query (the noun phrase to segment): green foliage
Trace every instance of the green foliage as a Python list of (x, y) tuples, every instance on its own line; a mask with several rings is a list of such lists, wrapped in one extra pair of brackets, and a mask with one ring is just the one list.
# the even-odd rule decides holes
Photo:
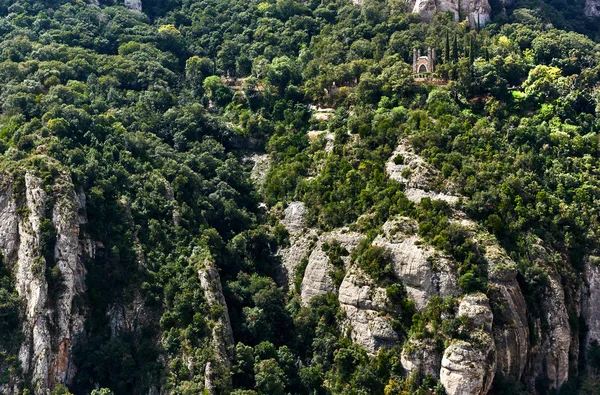
[(443, 201), (437, 201), (426, 198), (421, 201), (418, 209), (419, 225), (419, 235), (454, 258), (458, 265), (458, 285), (466, 292), (474, 292), (481, 291), (485, 292), (487, 279), (487, 264), (480, 249), (470, 236), (468, 231), (459, 225), (451, 223), (448, 219), (450, 207)]
[(255, 377), (256, 385), (259, 390), (259, 394), (266, 394), (283, 395), (286, 382), (285, 372), (281, 369), (276, 360), (271, 358), (272, 359), (263, 360), (255, 366)]
[(360, 268), (374, 280), (379, 284), (387, 284), (393, 281), (395, 277), (392, 264), (392, 256), (390, 251), (384, 247), (375, 246), (371, 244), (370, 240), (365, 239), (352, 251), (352, 261), (357, 263)]
[[(387, 219), (401, 215), (418, 220), (418, 236), (454, 261), (463, 292), (487, 291), (487, 261), (471, 230), (451, 220), (453, 208), (438, 200), (409, 201), (403, 192), (408, 186), (387, 178), (386, 163), (402, 139), (433, 168), (430, 191), (452, 190), (465, 198), (456, 207), (494, 234), (516, 262), (530, 317), (539, 318), (549, 271), (555, 269), (569, 285), (586, 256), (598, 250), (598, 84), (600, 80), (598, 45), (591, 38), (598, 34), (598, 24), (583, 18), (583, 4), (517, 0), (504, 16), (496, 12), (490, 26), (470, 30), (441, 13), (425, 24), (397, 1), (369, 2), (358, 8), (346, 2), (262, 2), (201, 0), (192, 2), (144, 2), (142, 14), (107, 1), (96, 7), (83, 2), (0, 2), (0, 163), (14, 177), (13, 192), (19, 216), (27, 218), (24, 170), (36, 170), (51, 197), (58, 173), (70, 176), (78, 193), (86, 199), (87, 224), (81, 224), (81, 238), (97, 241), (94, 258), (85, 262), (87, 293), (79, 300), (89, 311), (82, 339), (73, 339), (77, 373), (71, 389), (74, 393), (112, 393), (96, 386), (110, 387), (115, 394), (142, 394), (159, 385), (174, 393), (200, 393), (206, 363), (215, 359), (212, 332), (226, 309), (207, 300), (198, 278), (198, 269), (208, 258), (218, 269), (236, 342), (232, 393), (442, 393), (439, 384), (429, 378), (404, 377), (397, 346), (370, 357), (339, 330), (344, 317), (334, 294), (322, 295), (304, 306), (297, 300), (308, 257), (295, 268), (294, 291), (288, 294), (278, 279), (276, 249), (290, 242), (290, 236), (257, 205), (260, 198), (270, 207), (296, 199), (307, 203), (307, 225), (326, 230), (348, 226), (367, 235), (350, 259), (385, 289), (391, 304), (387, 312), (399, 334), (431, 339), (439, 346), (464, 335), (457, 320), (440, 318), (455, 315), (455, 303), (434, 298), (419, 315), (393, 274), (390, 252), (371, 243)], [(13, 268), (3, 263), (0, 269), (0, 382), (5, 384), (17, 369), (21, 304), (14, 287)], [(56, 231), (50, 217), (51, 201), (40, 225), (40, 247), (31, 271), (47, 280), (51, 303), (60, 295), (62, 279), (55, 261)], [(437, 70), (453, 80), (444, 87), (414, 85), (411, 67), (412, 49), (426, 45), (445, 55)], [(273, 162), (259, 197), (241, 161), (247, 150), (266, 150)], [(333, 267), (334, 285), (340, 285), (345, 273), (343, 258), (349, 253), (336, 241), (322, 245)], [(565, 259), (567, 264), (533, 255), (538, 240)], [(142, 310), (144, 318), (116, 327), (114, 316)], [(592, 394), (598, 381), (591, 374), (573, 386)], [(309, 105), (335, 107), (320, 120)], [(395, 165), (407, 164), (402, 154), (391, 159)], [(219, 392), (229, 391), (228, 383), (217, 382)], [(313, 141), (309, 129), (321, 136)]]
[(22, 334), (20, 328), (21, 301), (13, 285), (9, 270), (5, 265), (3, 256), (0, 252), (0, 373), (0, 383), (7, 383), (11, 374), (15, 374), (18, 370), (20, 365), (17, 357), (20, 343), (22, 339)]
[(100, 388), (102, 389), (96, 389), (92, 390), (91, 395), (113, 395), (113, 393), (110, 389), (104, 388)]
[[(51, 395), (72, 395), (72, 394), (64, 385), (60, 384), (53, 390), (52, 389)], [(108, 392), (108, 395), (112, 394), (110, 393), (112, 392)], [(96, 394), (97, 393), (99, 392), (95, 390)]]
[(326, 242), (322, 244), (322, 249), (326, 254), (329, 259), (329, 262), (333, 267), (329, 274), (333, 281), (335, 286), (338, 287), (340, 286), (346, 273), (345, 264), (342, 257), (349, 255), (349, 252), (335, 239), (330, 242)]

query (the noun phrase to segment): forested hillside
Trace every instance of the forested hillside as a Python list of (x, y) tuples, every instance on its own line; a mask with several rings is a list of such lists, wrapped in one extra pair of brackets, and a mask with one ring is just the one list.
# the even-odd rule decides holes
[[(600, 5), (593, 0), (525, 0), (480, 2), (371, 0), (267, 0), (16, 1), (0, 0), (0, 392), (8, 394), (438, 394), (600, 394), (600, 100)], [(414, 80), (413, 50), (436, 49), (436, 75)]]

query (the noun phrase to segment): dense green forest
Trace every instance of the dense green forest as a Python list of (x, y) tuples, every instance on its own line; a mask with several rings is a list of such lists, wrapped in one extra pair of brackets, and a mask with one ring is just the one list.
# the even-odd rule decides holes
[[(336, 270), (331, 276), (338, 287), (345, 275), (343, 258), (347, 257), (384, 288), (394, 304), (394, 327), (400, 339), (430, 337), (443, 346), (449, 339), (467, 336), (457, 320), (442, 318), (456, 310), (456, 300), (433, 299), (426, 310), (417, 311), (391, 270), (387, 250), (371, 245), (388, 218), (399, 215), (417, 220), (419, 238), (456, 260), (461, 293), (490, 292), (486, 263), (477, 244), (450, 218), (454, 209), (441, 201), (424, 199), (418, 204), (406, 198), (404, 184), (386, 177), (385, 166), (401, 139), (438, 171), (433, 188), (461, 196), (457, 207), (495, 236), (517, 264), (519, 285), (524, 289), (529, 318), (535, 319), (548, 282), (546, 271), (530, 256), (531, 246), (540, 240), (562, 261), (560, 274), (565, 288), (577, 284), (586, 257), (598, 252), (600, 239), (600, 134), (600, 24), (583, 16), (583, 2), (518, 0), (504, 10), (494, 3), (492, 19), (485, 27), (455, 22), (450, 14), (438, 13), (431, 22), (422, 22), (403, 2), (368, 0), (358, 7), (347, 0), (292, 1), (186, 0), (144, 0), (141, 13), (109, 0), (96, 5), (80, 0), (0, 0), (0, 158), (2, 170), (14, 175), (16, 191), (27, 170), (39, 175), (49, 193), (62, 174), (68, 174), (76, 190), (85, 193), (88, 220), (84, 231), (104, 245), (104, 253), (87, 262), (85, 335), (72, 345), (76, 373), (71, 385), (55, 387), (52, 394), (147, 394), (159, 388), (170, 394), (197, 394), (205, 390), (205, 365), (216, 359), (211, 332), (223, 311), (208, 301), (198, 279), (198, 269), (208, 259), (218, 268), (235, 341), (231, 374), (215, 375), (216, 393), (259, 394), (442, 394), (445, 390), (435, 378), (407, 374), (400, 363), (402, 344), (369, 354), (341, 329), (345, 317), (334, 294), (315, 297), (307, 304), (300, 302), (301, 269), (294, 288), (280, 279), (278, 249), (289, 244), (289, 234), (279, 222), (281, 211), (293, 200), (307, 203), (307, 225), (323, 233), (346, 225), (367, 236), (351, 254), (335, 242), (323, 247)], [(18, 374), (22, 301), (15, 290), (12, 267), (0, 264), (0, 383)], [(599, 393), (600, 352), (592, 349), (588, 362), (574, 361), (573, 373), (560, 393)], [(106, 312), (116, 300), (126, 304), (142, 299), (146, 318), (136, 330), (114, 333)], [(414, 84), (411, 61), (414, 48), (435, 48), (438, 54), (437, 74), (447, 85)], [(41, 224), (49, 295), (61, 285), (52, 263), (56, 234), (51, 223)], [(247, 156), (256, 152), (269, 154), (272, 164), (262, 187), (252, 183)], [(524, 385), (496, 379), (491, 393), (528, 393)], [(329, 119), (317, 119), (311, 106), (334, 108)], [(312, 130), (331, 132), (331, 140), (308, 137)], [(22, 393), (32, 393), (27, 377), (16, 385)], [(551, 393), (541, 382), (537, 393)]]

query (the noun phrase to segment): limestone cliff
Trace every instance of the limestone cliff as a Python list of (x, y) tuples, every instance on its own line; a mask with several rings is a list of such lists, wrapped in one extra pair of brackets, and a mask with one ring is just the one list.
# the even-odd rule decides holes
[(124, 2), (125, 6), (133, 10), (142, 12), (142, 0), (124, 0)]
[(489, 267), (489, 284), (492, 303), (500, 308), (495, 312), (493, 334), (497, 349), (497, 372), (504, 377), (516, 381), (520, 380), (527, 365), (529, 345), (529, 330), (525, 300), (516, 279), (517, 275), (516, 265), (500, 247), (493, 244), (486, 247), (486, 257)]
[(542, 298), (541, 309), (541, 317), (533, 322), (533, 336), (536, 343), (529, 348), (528, 367), (523, 378), (528, 384), (530, 388), (534, 388), (536, 379), (540, 377), (547, 379), (550, 388), (555, 388), (559, 390), (569, 377), (569, 359), (572, 343), (578, 336), (572, 332), (569, 322), (569, 316), (566, 303), (565, 290), (555, 266), (564, 264), (559, 257), (551, 255), (543, 245), (540, 243), (533, 246), (530, 257), (539, 265), (546, 268), (548, 285)]
[(585, 7), (585, 14), (589, 17), (600, 17), (600, 2), (597, 0), (586, 0)]
[(444, 0), (440, 1), (430, 0), (416, 0), (413, 9), (413, 13), (417, 13), (425, 20), (431, 20), (435, 13), (439, 13), (450, 12), (454, 14), (455, 21), (464, 20), (466, 19), (472, 27), (483, 26), (490, 21), (491, 12), (491, 8), (488, 0), (469, 0), (465, 1), (457, 0)]
[(467, 317), (469, 335), (468, 340), (456, 340), (445, 350), (441, 363), (440, 380), (448, 395), (471, 395), (486, 394), (491, 387), (495, 373), (496, 363), (496, 349), (492, 333), (492, 327), (493, 315), (487, 297), (482, 294), (466, 296), (459, 305), (458, 317)]
[(355, 342), (361, 345), (370, 353), (375, 353), (380, 347), (397, 344), (400, 339), (398, 335), (392, 328), (390, 318), (385, 313), (389, 302), (387, 298), (385, 289), (378, 287), (363, 273), (357, 267), (348, 272), (339, 288), (339, 304), (346, 314), (351, 338)]
[(231, 378), (230, 373), (233, 354), (234, 340), (227, 305), (223, 294), (221, 282), (217, 269), (212, 259), (205, 257), (199, 266), (198, 273), (199, 279), (207, 301), (209, 306), (213, 309), (218, 308), (221, 312), (215, 324), (212, 329), (212, 346), (215, 357), (213, 361), (209, 361), (205, 368), (205, 387), (209, 394), (217, 394), (214, 382), (217, 377), (221, 380), (225, 382), (225, 387), (231, 387)]
[[(346, 229), (340, 229), (319, 237), (318, 241), (310, 254), (302, 283), (301, 292), (302, 302), (307, 303), (312, 297), (330, 292), (338, 292), (330, 276), (330, 272), (334, 269), (326, 253), (323, 249), (323, 243), (335, 240), (350, 253), (359, 243), (365, 236), (359, 233), (349, 231)], [(347, 256), (342, 258), (347, 266), (351, 257)]]
[(383, 226), (383, 232), (374, 240), (373, 244), (382, 247), (386, 247), (392, 252), (394, 272), (397, 278), (405, 285), (408, 295), (415, 303), (417, 309), (423, 309), (431, 296), (436, 295), (444, 297), (458, 295), (457, 277), (452, 264), (450, 260), (438, 252), (434, 251), (432, 247), (426, 245), (416, 235), (417, 225), (414, 221), (407, 218), (389, 219)]
[[(25, 376), (30, 378), (35, 394), (46, 393), (47, 388), (53, 388), (59, 383), (70, 383), (76, 370), (72, 360), (72, 346), (75, 339), (83, 330), (85, 309), (75, 301), (85, 292), (85, 270), (83, 262), (94, 254), (95, 247), (93, 242), (80, 233), (80, 224), (86, 218), (80, 215), (80, 202), (68, 175), (62, 174), (56, 178), (53, 185), (44, 185), (41, 179), (31, 171), (21, 176), (4, 173), (0, 177), (0, 249), (7, 263), (13, 267), (17, 291), (23, 300), (25, 309), (22, 330), (24, 337), (19, 354), (19, 360)], [(47, 238), (52, 228), (56, 236), (54, 247), (50, 254), (53, 262), (47, 262), (42, 250), (42, 240)], [(49, 284), (47, 270), (53, 281)]]
[(595, 341), (600, 343), (600, 304), (597, 303), (600, 298), (600, 267), (598, 266), (599, 260), (597, 256), (587, 257), (583, 274), (583, 284), (581, 292), (581, 314), (588, 326), (588, 330), (585, 335), (585, 346), (589, 346)]
[(448, 297), (458, 303), (458, 309), (441, 318), (461, 321), (460, 337), (443, 340), (409, 336), (406, 341), (392, 329), (389, 302), (383, 289), (358, 268), (350, 264), (349, 256), (343, 257), (346, 274), (340, 286), (336, 286), (331, 277), (333, 267), (321, 245), (336, 239), (350, 253), (366, 235), (344, 228), (325, 233), (305, 227), (305, 206), (299, 202), (291, 203), (283, 213), (282, 222), (290, 234), (290, 245), (279, 252), (290, 284), (295, 274), (302, 274), (301, 297), (305, 304), (313, 297), (328, 292), (335, 293), (346, 316), (345, 331), (353, 341), (361, 345), (370, 353), (395, 344), (404, 344), (401, 362), (406, 371), (438, 378), (448, 394), (487, 394), (496, 378), (508, 382), (522, 382), (529, 391), (536, 393), (536, 382), (543, 380), (548, 383), (548, 388), (559, 390), (569, 378), (570, 370), (578, 360), (580, 334), (575, 326), (569, 324), (570, 318), (581, 317), (587, 330), (581, 350), (585, 350), (593, 340), (600, 340), (600, 312), (593, 302), (600, 294), (600, 270), (595, 257), (589, 257), (581, 276), (580, 286), (563, 278), (567, 260), (544, 245), (542, 240), (529, 240), (530, 261), (542, 270), (545, 284), (537, 297), (540, 301), (534, 313), (526, 301), (523, 279), (518, 276), (517, 264), (485, 228), (466, 218), (459, 205), (459, 196), (451, 185), (433, 191), (432, 185), (440, 185), (439, 174), (411, 149), (406, 142), (401, 142), (386, 164), (387, 176), (404, 184), (407, 197), (417, 203), (424, 197), (445, 200), (453, 207), (450, 221), (462, 227), (479, 247), (486, 266), (488, 290), (486, 294), (465, 295), (458, 285), (457, 265), (450, 257), (428, 245), (417, 236), (418, 227), (415, 220), (403, 217), (389, 218), (372, 241), (373, 245), (387, 248), (391, 253), (395, 278), (404, 285), (408, 296), (419, 310), (425, 310), (433, 296)]

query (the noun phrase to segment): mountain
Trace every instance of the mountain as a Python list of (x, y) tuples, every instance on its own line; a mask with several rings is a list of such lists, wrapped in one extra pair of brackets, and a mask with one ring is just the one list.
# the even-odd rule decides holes
[(4, 0), (0, 2), (0, 388), (3, 394), (426, 394), (591, 394), (600, 392), (600, 310), (594, 302), (600, 295), (599, 205), (600, 51), (596, 5), (591, 1), (361, 1), (118, 1)]

